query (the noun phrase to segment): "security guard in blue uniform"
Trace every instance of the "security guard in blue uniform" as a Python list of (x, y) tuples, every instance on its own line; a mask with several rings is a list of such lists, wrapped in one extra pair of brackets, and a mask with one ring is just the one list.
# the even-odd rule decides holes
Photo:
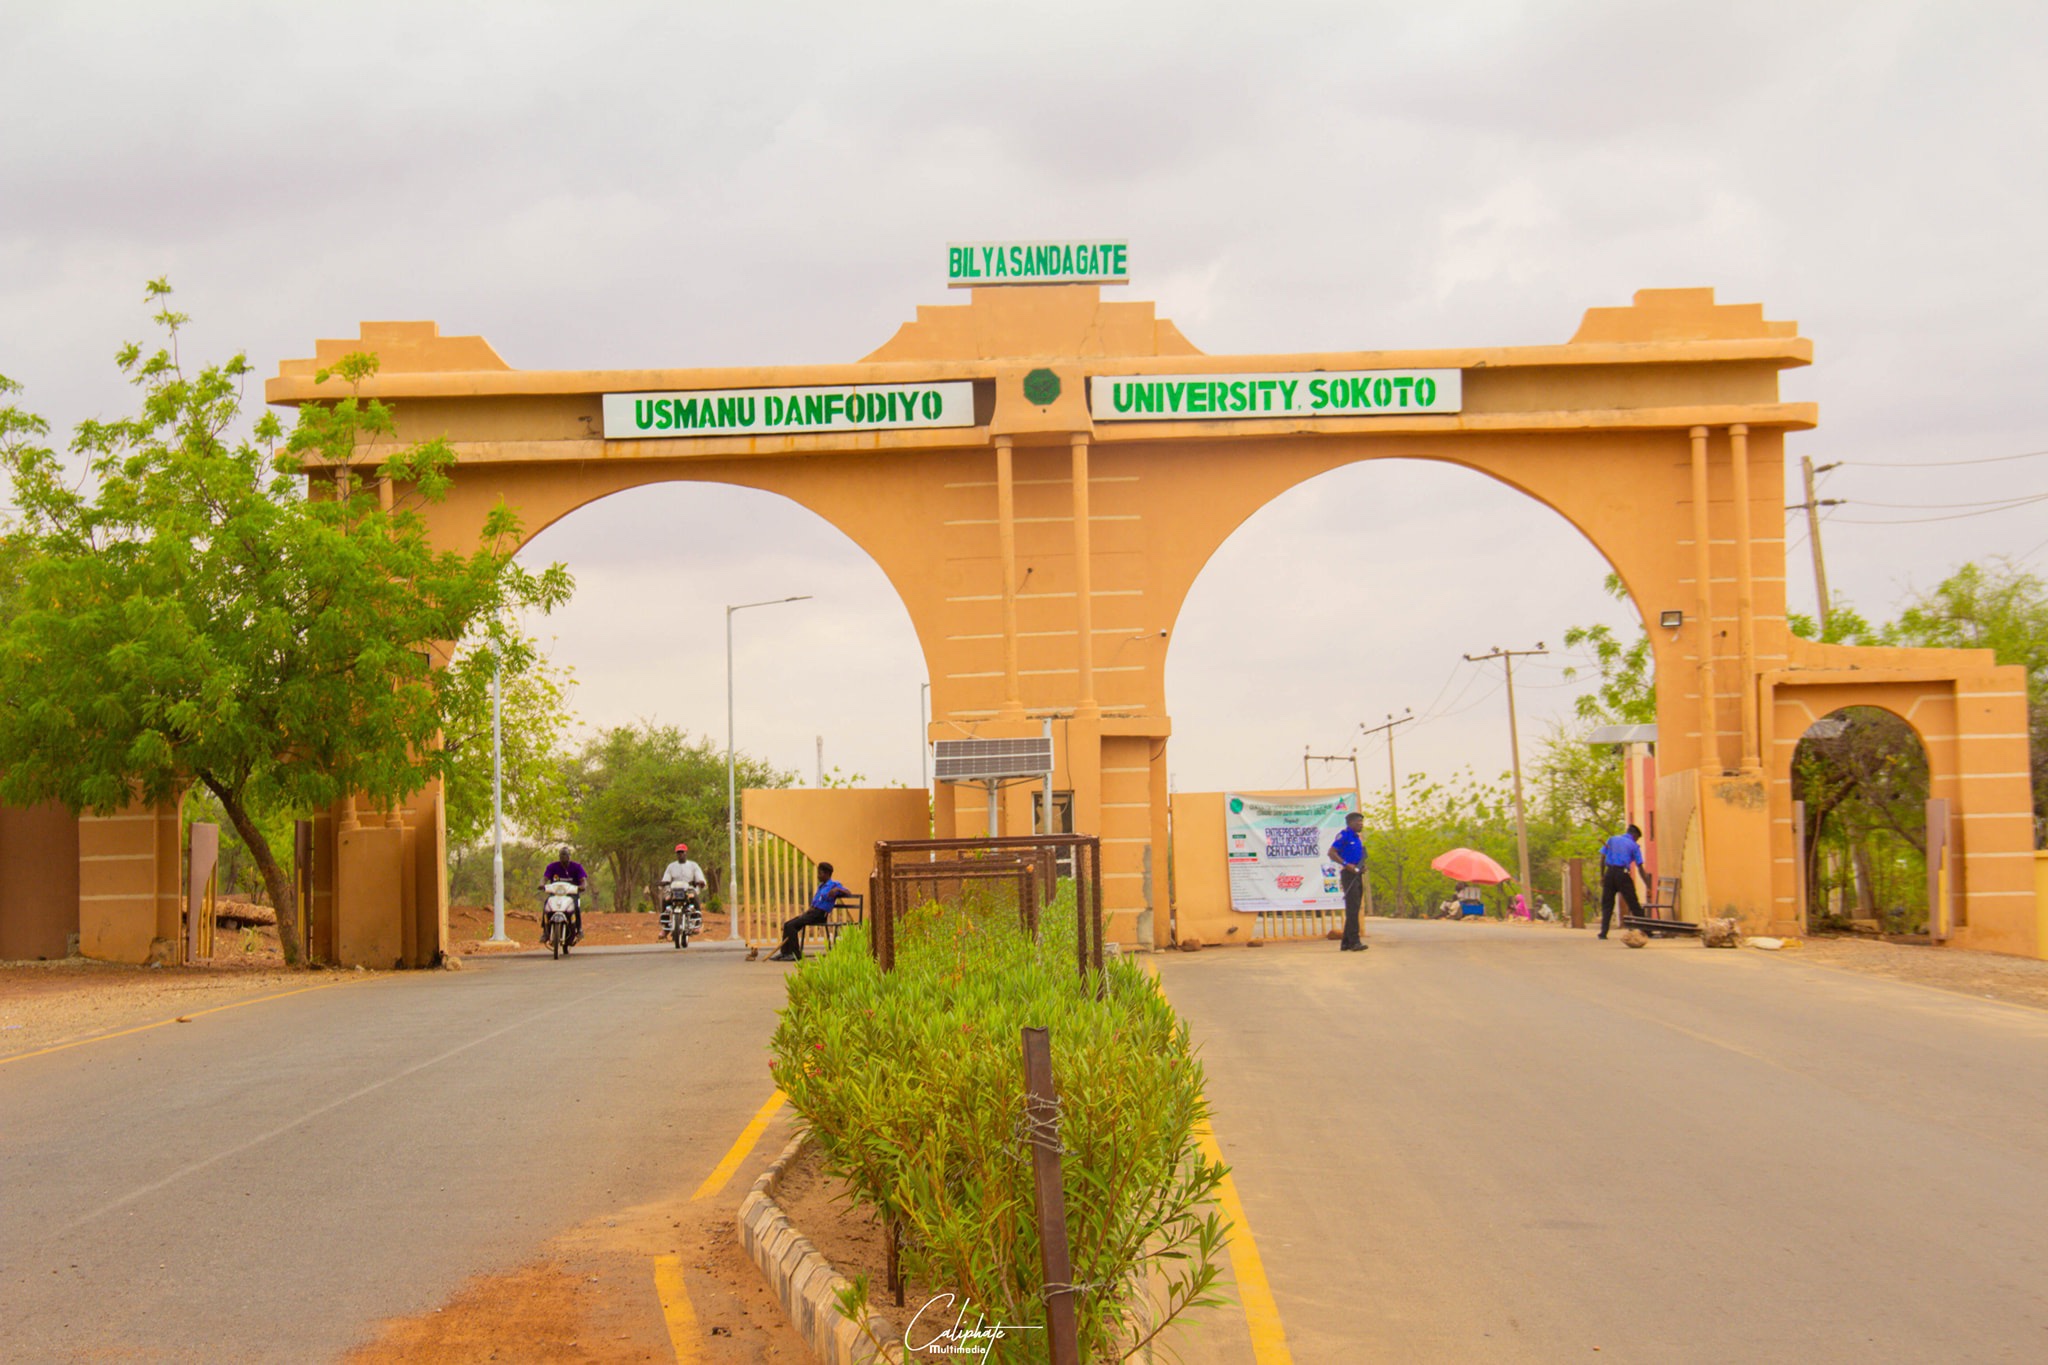
[(1326, 854), (1340, 865), (1340, 882), (1345, 902), (1345, 919), (1341, 951), (1362, 951), (1369, 947), (1361, 938), (1360, 914), (1363, 897), (1366, 854), (1361, 832), (1364, 822), (1362, 814), (1354, 811), (1346, 817), (1346, 828), (1335, 839)]
[(1628, 915), (1641, 916), (1642, 909), (1631, 874), (1632, 870), (1643, 877), (1645, 889), (1649, 886), (1639, 839), (1642, 831), (1631, 823), (1624, 833), (1612, 837), (1603, 844), (1601, 856), (1603, 868), (1602, 877), (1600, 939), (1607, 939), (1617, 895), (1626, 901)]

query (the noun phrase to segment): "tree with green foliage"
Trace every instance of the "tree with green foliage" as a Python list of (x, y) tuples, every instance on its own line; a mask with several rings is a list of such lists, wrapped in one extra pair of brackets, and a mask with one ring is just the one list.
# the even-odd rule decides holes
[[(574, 841), (583, 858), (604, 863), (614, 910), (630, 910), (637, 895), (647, 893), (678, 842), (688, 842), (716, 892), (723, 894), (727, 885), (726, 853), (727, 783), (725, 750), (707, 738), (692, 738), (682, 729), (645, 722), (609, 728), (590, 738), (569, 765), (569, 791), (575, 810)], [(790, 786), (794, 775), (742, 754), (735, 765), (738, 789)]]
[(1929, 792), (1929, 769), (1925, 750), (1911, 726), (1896, 714), (1878, 707), (1849, 707), (1817, 722), (1799, 742), (1793, 759), (1793, 782), (1805, 809), (1806, 884), (1817, 917), (1837, 886), (1851, 889), (1864, 918), (1885, 910), (1901, 917), (1900, 929), (1920, 928), (1925, 918), (1925, 808)]
[[(71, 446), (86, 468), (82, 488), (48, 446), (40, 419), (0, 408), (0, 458), (18, 513), (6, 536), (6, 615), (0, 631), (0, 798), (23, 804), (52, 800), (99, 814), (178, 798), (194, 782), (206, 788), (256, 862), (275, 905), (290, 906), (293, 888), (262, 825), (267, 814), (318, 809), (352, 794), (395, 805), (448, 769), (438, 738), (449, 716), (448, 678), (432, 654), (513, 605), (548, 609), (566, 599), (571, 583), (559, 565), (533, 574), (512, 563), (519, 523), (502, 503), (486, 519), (478, 545), (466, 554), (434, 548), (419, 509), (447, 493), (454, 456), (443, 440), (397, 447), (391, 409), (357, 392), (378, 362), (356, 353), (317, 377), (342, 381), (334, 402), (306, 404), (289, 439), (267, 412), (239, 436), (246, 357), (190, 372), (177, 355), (182, 324), (160, 279), (147, 290), (166, 340), (156, 351), (124, 346), (118, 364), (142, 395), (134, 417), (80, 423)], [(303, 958), (291, 916), (278, 916), (286, 961)]]
[(2048, 816), (2048, 585), (2007, 558), (1982, 565), (1967, 562), (1933, 589), (1915, 596), (1882, 635), (1887, 643), (1912, 646), (1991, 649), (2001, 665), (2016, 665), (2026, 669), (2032, 770), (2031, 781), (2038, 842)]
[(457, 649), (443, 681), (449, 699), (443, 741), (447, 760), (444, 795), (450, 847), (470, 845), (491, 835), (493, 807), (493, 687), (502, 666), (501, 734), (503, 809), (508, 822), (531, 838), (544, 842), (563, 838), (573, 821), (568, 789), (569, 731), (574, 719), (567, 700), (575, 679), (569, 670), (555, 667), (532, 638), (502, 622), (492, 622)]
[[(1401, 916), (1430, 911), (1455, 888), (1451, 881), (1430, 867), (1431, 861), (1453, 847), (1467, 847), (1485, 853), (1509, 869), (1517, 862), (1512, 798), (1503, 779), (1484, 782), (1468, 769), (1441, 782), (1420, 771), (1406, 774), (1396, 823), (1392, 803), (1384, 794), (1363, 804), (1368, 839), (1368, 871), (1375, 905), (1382, 914)], [(1533, 869), (1546, 846), (1544, 831), (1533, 820), (1529, 828)], [(1397, 882), (1405, 895), (1405, 902), (1396, 899)]]

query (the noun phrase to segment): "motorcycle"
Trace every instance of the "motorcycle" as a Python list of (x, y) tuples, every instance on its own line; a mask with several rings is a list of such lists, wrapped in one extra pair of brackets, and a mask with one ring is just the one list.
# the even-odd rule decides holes
[(679, 949), (687, 946), (690, 937), (702, 933), (702, 914), (700, 894), (696, 887), (684, 888), (663, 887), (660, 915), (660, 931)]
[(558, 959), (567, 954), (571, 949), (574, 917), (580, 905), (581, 890), (573, 882), (555, 881), (544, 885), (543, 920), (544, 939), (551, 948), (553, 956)]

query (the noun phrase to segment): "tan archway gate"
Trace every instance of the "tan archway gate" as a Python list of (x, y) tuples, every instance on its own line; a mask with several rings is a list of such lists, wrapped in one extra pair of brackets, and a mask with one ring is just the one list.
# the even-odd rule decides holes
[[(856, 364), (732, 369), (542, 372), (513, 370), (479, 337), (442, 337), (433, 323), (373, 323), (282, 366), (266, 397), (289, 405), (330, 397), (313, 372), (355, 349), (377, 352), (383, 365), (365, 392), (395, 404), (405, 439), (447, 435), (460, 457), (452, 498), (432, 511), (437, 535), (465, 543), (500, 497), (520, 510), (531, 533), (597, 497), (661, 481), (725, 482), (782, 493), (820, 514), (873, 556), (906, 604), (931, 670), (934, 738), (1031, 736), (1054, 716), (1061, 790), (1072, 790), (1076, 830), (1101, 836), (1111, 937), (1146, 944), (1163, 928), (1168, 720), (1164, 651), (1187, 591), (1211, 554), (1251, 512), (1300, 482), (1352, 461), (1399, 456), (1459, 463), (1522, 490), (1573, 522), (1617, 569), (1647, 620), (1681, 611), (1678, 629), (1655, 629), (1664, 837), (1696, 827), (1699, 846), (1672, 855), (1704, 870), (1703, 904), (1758, 931), (1799, 927), (1787, 759), (1808, 715), (1907, 690), (1951, 811), (1956, 943), (2029, 955), (2036, 952), (2023, 676), (1980, 651), (1865, 650), (1808, 644), (1786, 631), (1783, 434), (1815, 425), (1814, 406), (1780, 401), (1779, 371), (1811, 362), (1811, 344), (1754, 305), (1717, 305), (1709, 289), (1640, 292), (1630, 307), (1591, 309), (1569, 343), (1547, 346), (1222, 357), (1202, 355), (1147, 303), (1104, 301), (1097, 285), (976, 288), (966, 304), (923, 308), (883, 347)], [(315, 914), (329, 916), (328, 944), (368, 940), (413, 957), (433, 945), (439, 810), (431, 791), (392, 818), (340, 815), (320, 823)], [(937, 834), (984, 828), (985, 812), (973, 792), (941, 786), (934, 795)], [(375, 895), (407, 921), (372, 936), (347, 931)], [(998, 809), (1004, 832), (1028, 830), (1029, 799)]]

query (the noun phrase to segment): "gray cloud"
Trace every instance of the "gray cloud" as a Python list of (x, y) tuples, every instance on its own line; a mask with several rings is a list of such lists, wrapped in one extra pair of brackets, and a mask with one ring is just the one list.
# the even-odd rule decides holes
[[(107, 359), (121, 340), (142, 335), (141, 281), (169, 272), (194, 319), (190, 354), (247, 349), (262, 372), (367, 318), (424, 317), (490, 338), (515, 366), (576, 367), (850, 360), (884, 341), (919, 303), (946, 302), (934, 268), (947, 238), (1111, 230), (1134, 241), (1135, 285), (1217, 353), (1562, 341), (1588, 306), (1623, 303), (1639, 287), (1705, 284), (1801, 323), (1819, 359), (1785, 378), (1787, 397), (1820, 402), (1824, 426), (1791, 446), (1824, 459), (1940, 462), (2048, 447), (2035, 359), (2048, 309), (2037, 245), (2048, 108), (2036, 71), (2048, 21), (2040, 6), (1936, 3), (1311, 5), (412, 5), (378, 2), (341, 10), (217, 5), (10, 5), (0, 70), (0, 365), (61, 426), (126, 401)], [(1169, 659), (1180, 785), (1267, 781), (1354, 722), (1437, 693), (1461, 650), (1548, 636), (1605, 612), (1598, 557), (1559, 519), (1476, 476), (1407, 462), (1332, 474), (1250, 522), (1197, 586)], [(779, 761), (809, 770), (812, 734), (826, 730), (828, 764), (915, 781), (916, 646), (880, 574), (807, 514), (734, 489), (616, 499), (568, 519), (534, 547), (583, 568), (586, 590), (557, 628), (593, 721), (652, 715), (722, 729), (722, 602), (830, 584), (830, 607), (795, 609), (744, 647), (756, 713), (741, 724)], [(1910, 514), (1845, 509), (1827, 534), (1835, 587), (1875, 615), (1968, 556), (2039, 549), (2048, 525), (2031, 511), (1914, 526), (1850, 526)], [(1879, 502), (1954, 501), (2048, 488), (2048, 460), (1930, 470), (1841, 469), (1827, 492)], [(1291, 605), (1275, 617), (1303, 667), (1281, 671), (1242, 656), (1216, 624), (1245, 602), (1288, 602), (1326, 580), (1353, 585), (1366, 629), (1337, 640)], [(1502, 765), (1498, 700), (1415, 733), (1418, 763)], [(847, 660), (827, 688), (779, 665), (789, 650)], [(1530, 722), (1571, 694), (1530, 686)], [(1370, 531), (1343, 514), (1360, 497), (1377, 509)], [(1795, 553), (1793, 603), (1812, 600)]]

